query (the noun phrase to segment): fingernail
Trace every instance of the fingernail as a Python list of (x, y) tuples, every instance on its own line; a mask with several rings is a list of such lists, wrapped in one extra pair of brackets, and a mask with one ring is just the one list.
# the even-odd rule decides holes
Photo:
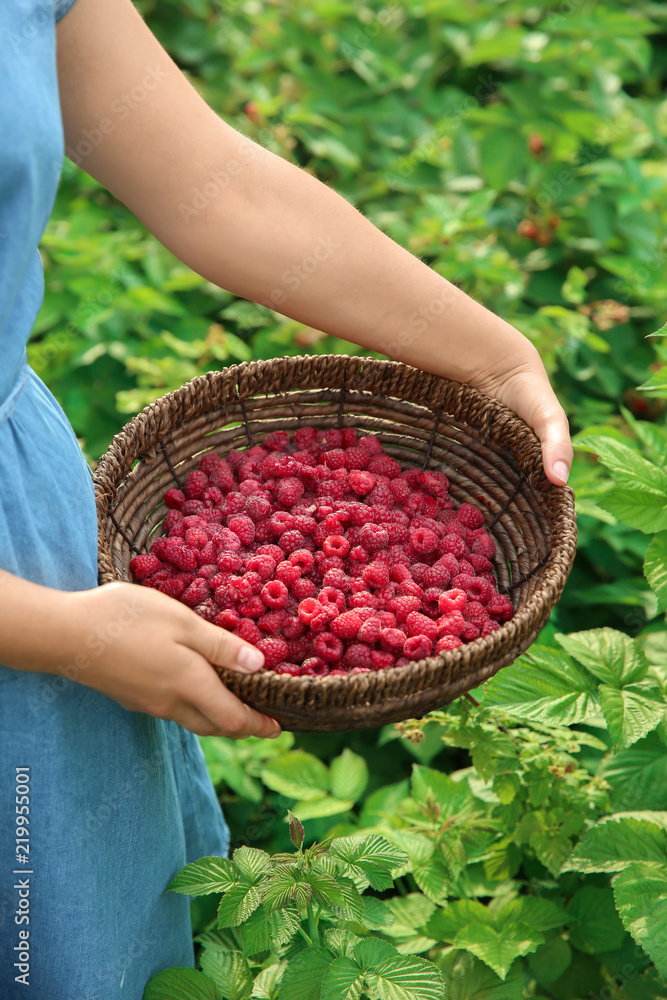
[(265, 717), (269, 720), (268, 721), (273, 723), (275, 728), (272, 732), (267, 735), (267, 738), (274, 739), (281, 735), (282, 730), (279, 724), (269, 717)]
[(569, 469), (567, 465), (564, 461), (558, 461), (554, 463), (553, 470), (556, 477), (560, 479), (563, 483), (567, 483), (569, 475)]
[(238, 652), (236, 660), (236, 666), (241, 670), (249, 672), (254, 672), (262, 668), (264, 664), (264, 657), (261, 651), (250, 645), (243, 645)]

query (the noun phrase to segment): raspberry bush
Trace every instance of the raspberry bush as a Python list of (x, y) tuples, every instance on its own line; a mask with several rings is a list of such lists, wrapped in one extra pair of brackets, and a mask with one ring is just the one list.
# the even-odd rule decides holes
[(486, 529), (483, 511), (466, 502), (455, 509), (444, 473), (401, 468), (373, 435), (359, 436), (353, 428), (322, 430), (302, 426), (291, 441), (286, 432), (274, 432), (246, 451), (234, 450), (225, 458), (208, 452), (188, 475), (183, 490), (167, 490), (164, 534), (153, 542), (150, 553), (135, 556), (130, 565), (136, 580), (185, 603), (206, 620), (230, 630), (263, 650), (266, 668), (289, 675), (341, 675), (390, 668), (458, 647), (493, 632), (514, 615), (511, 599), (498, 592), (491, 562), (496, 546)]

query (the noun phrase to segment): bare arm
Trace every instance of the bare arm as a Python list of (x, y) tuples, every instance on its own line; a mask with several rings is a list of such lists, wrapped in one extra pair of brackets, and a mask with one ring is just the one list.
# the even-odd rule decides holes
[(345, 200), (309, 174), (242, 136), (218, 117), (197, 94), (142, 21), (129, 0), (79, 0), (58, 27), (59, 75), (68, 154), (118, 196), (177, 257), (208, 279), (240, 296), (269, 305), (293, 318), (415, 366), (473, 384), (502, 400), (532, 425), (542, 442), (546, 473), (556, 485), (565, 481), (572, 457), (566, 417), (551, 388), (537, 351), (517, 330), (466, 295), (372, 225)]

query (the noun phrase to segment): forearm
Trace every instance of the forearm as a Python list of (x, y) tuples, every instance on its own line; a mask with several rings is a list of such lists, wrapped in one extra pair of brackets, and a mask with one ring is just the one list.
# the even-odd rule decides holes
[(75, 595), (41, 586), (22, 579), (0, 570), (0, 663), (11, 668), (27, 671), (57, 672), (76, 656), (81, 644), (80, 628), (75, 612)]

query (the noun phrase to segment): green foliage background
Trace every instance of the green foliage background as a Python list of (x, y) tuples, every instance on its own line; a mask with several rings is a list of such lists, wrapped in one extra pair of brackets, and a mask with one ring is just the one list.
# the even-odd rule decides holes
[[(559, 926), (498, 958), (493, 927), (480, 938), (460, 908), (458, 924), (437, 917), (431, 931), (445, 941), (436, 959), (460, 1000), (508, 1000), (533, 996), (580, 1000), (606, 988), (620, 1000), (665, 998), (655, 970), (667, 969), (667, 918), (662, 911), (665, 852), (665, 692), (667, 575), (666, 350), (663, 338), (646, 339), (663, 321), (666, 311), (667, 133), (667, 6), (658, 2), (613, 0), (399, 0), (382, 3), (348, 0), (140, 0), (149, 24), (212, 107), (231, 124), (328, 182), (388, 234), (524, 331), (537, 344), (580, 443), (572, 477), (579, 512), (580, 552), (562, 601), (531, 655), (485, 688), (479, 717), (460, 703), (427, 724), (423, 738), (409, 730), (282, 739), (276, 744), (211, 742), (206, 753), (237, 843), (287, 850), (286, 803), (305, 820), (309, 838), (379, 826), (402, 843), (449, 808), (457, 818), (434, 875), (413, 841), (410, 870), (399, 877), (399, 892), (422, 894), (444, 913), (452, 902), (479, 900), (497, 913), (512, 894), (556, 900), (568, 913)], [(29, 347), (30, 362), (61, 400), (92, 461), (105, 449), (112, 434), (143, 405), (201, 372), (239, 360), (309, 352), (354, 352), (358, 349), (221, 290), (188, 271), (100, 186), (68, 162), (43, 248), (47, 295)], [(585, 853), (596, 824), (612, 813), (649, 809), (649, 819), (613, 821), (634, 841), (642, 834), (649, 854), (599, 862)], [(345, 749), (360, 758), (358, 787), (341, 796), (331, 774)], [(434, 945), (417, 916), (402, 914), (407, 954)], [(414, 761), (456, 781), (436, 787), (428, 803), (411, 772)], [(194, 905), (197, 928), (202, 932), (214, 915), (201, 900)], [(649, 915), (633, 910), (638, 896), (647, 901)], [(545, 682), (538, 699), (535, 670)], [(250, 100), (258, 114), (243, 113)]]

